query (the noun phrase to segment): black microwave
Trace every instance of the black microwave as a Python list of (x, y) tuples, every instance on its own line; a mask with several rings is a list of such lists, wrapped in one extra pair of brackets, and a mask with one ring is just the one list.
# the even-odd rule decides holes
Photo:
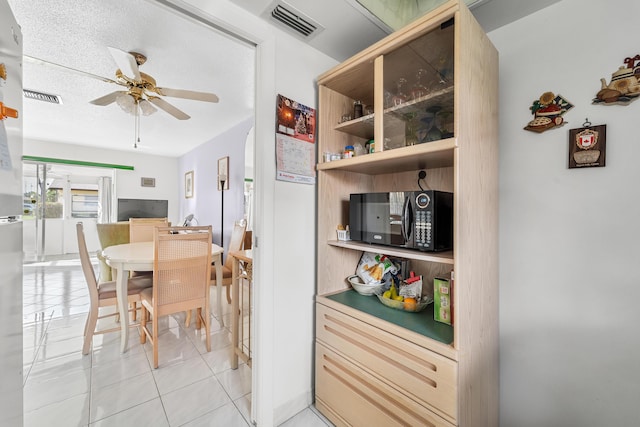
[(444, 251), (453, 249), (453, 193), (432, 190), (418, 191), (350, 194), (349, 225), (351, 239), (368, 243), (415, 249), (426, 251)]

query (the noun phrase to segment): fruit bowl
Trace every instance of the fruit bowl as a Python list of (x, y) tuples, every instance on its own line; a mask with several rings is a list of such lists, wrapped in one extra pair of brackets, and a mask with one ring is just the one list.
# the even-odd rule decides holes
[(399, 310), (403, 311), (412, 312), (419, 312), (423, 310), (430, 304), (433, 302), (433, 299), (427, 296), (423, 296), (421, 300), (414, 305), (405, 305), (405, 301), (398, 301), (391, 299), (383, 297), (382, 293), (378, 291), (375, 293), (378, 298), (383, 305)]
[(373, 294), (380, 290), (383, 284), (381, 283), (367, 284), (363, 283), (362, 279), (357, 275), (350, 275), (347, 279), (355, 291), (362, 295), (368, 296)]

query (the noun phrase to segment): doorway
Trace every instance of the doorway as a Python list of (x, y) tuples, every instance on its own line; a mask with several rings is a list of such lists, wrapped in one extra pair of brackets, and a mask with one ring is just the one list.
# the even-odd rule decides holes
[[(43, 261), (46, 256), (59, 256), (77, 252), (77, 242), (75, 234), (75, 223), (80, 220), (84, 222), (85, 228), (94, 229), (100, 215), (106, 214), (108, 223), (110, 214), (104, 209), (114, 191), (113, 184), (115, 171), (111, 169), (40, 162), (25, 162), (23, 162), (23, 249), (25, 262)], [(89, 251), (94, 251), (100, 248), (97, 238), (90, 238), (87, 242)], [(97, 233), (87, 233), (92, 237)]]

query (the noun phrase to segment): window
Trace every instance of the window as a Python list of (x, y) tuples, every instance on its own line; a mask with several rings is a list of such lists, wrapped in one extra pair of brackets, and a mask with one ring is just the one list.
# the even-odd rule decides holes
[(97, 218), (98, 214), (98, 190), (71, 190), (72, 194), (72, 199), (71, 218)]

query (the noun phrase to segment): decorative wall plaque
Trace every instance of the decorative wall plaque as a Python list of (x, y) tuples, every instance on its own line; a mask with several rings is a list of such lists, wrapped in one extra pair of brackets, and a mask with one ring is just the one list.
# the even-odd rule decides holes
[(143, 177), (141, 179), (141, 186), (144, 187), (155, 187), (155, 178)]
[(569, 168), (598, 167), (605, 167), (606, 147), (606, 125), (592, 126), (588, 120), (583, 124), (583, 128), (571, 129), (569, 133)]
[(560, 95), (556, 95), (552, 92), (544, 92), (538, 100), (534, 100), (530, 109), (534, 116), (534, 119), (528, 123), (524, 129), (535, 132), (540, 133), (552, 128), (560, 126), (564, 124), (563, 114), (574, 106)]
[(626, 65), (618, 67), (620, 68), (612, 73), (611, 79), (608, 84), (604, 78), (601, 78), (601, 88), (598, 92), (593, 100), (593, 104), (620, 104), (624, 105), (637, 98), (640, 94), (640, 65), (636, 65), (636, 61), (640, 61), (640, 54), (633, 57), (628, 57), (623, 61)]

